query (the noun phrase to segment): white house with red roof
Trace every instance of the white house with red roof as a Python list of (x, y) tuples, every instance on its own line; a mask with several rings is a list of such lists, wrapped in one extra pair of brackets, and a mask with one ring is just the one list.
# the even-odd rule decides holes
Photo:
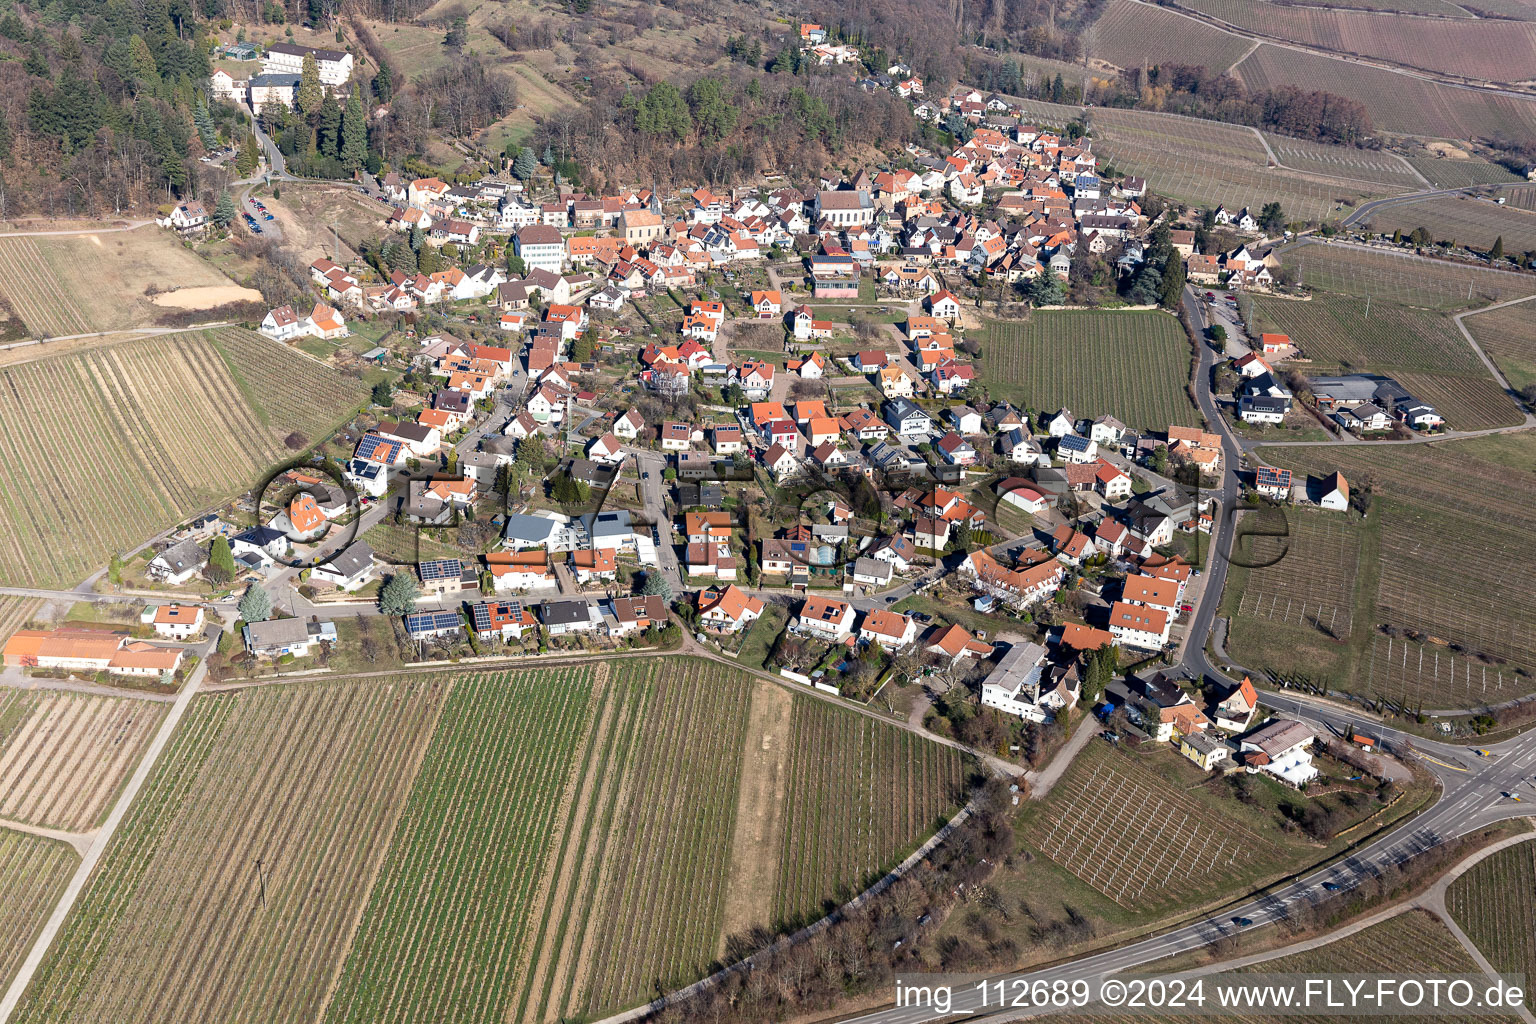
[(927, 297), (924, 304), (932, 316), (952, 322), (960, 317), (961, 307), (959, 298), (950, 291), (946, 289)]

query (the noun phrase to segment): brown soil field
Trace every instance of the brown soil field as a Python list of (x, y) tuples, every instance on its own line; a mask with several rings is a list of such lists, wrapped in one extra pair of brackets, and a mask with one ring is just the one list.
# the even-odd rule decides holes
[(43, 692), (32, 698), (32, 706), (7, 738), (0, 740), (0, 817), (70, 831), (89, 831), (104, 816), (122, 781), (126, 778), (165, 712), (162, 703), (79, 694)]

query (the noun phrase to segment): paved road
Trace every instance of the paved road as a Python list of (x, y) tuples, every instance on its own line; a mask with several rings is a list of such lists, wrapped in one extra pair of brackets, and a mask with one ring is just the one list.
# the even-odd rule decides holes
[[(1143, 940), (1047, 970), (1001, 975), (999, 979), (1098, 979), (1173, 955), (1199, 949), (1239, 930), (1237, 919), (1250, 920), (1252, 928), (1285, 920), (1295, 905), (1320, 901), (1331, 895), (1328, 887), (1348, 889), (1367, 877), (1441, 843), (1503, 819), (1536, 814), (1536, 731), (1486, 748), (1486, 755), (1472, 748), (1420, 738), (1369, 720), (1349, 708), (1301, 695), (1260, 692), (1263, 705), (1306, 721), (1325, 734), (1344, 735), (1365, 724), (1387, 753), (1415, 759), (1441, 782), (1442, 791), (1431, 807), (1334, 864), (1248, 902)], [(1244, 448), (1217, 411), (1209, 388), (1216, 352), (1202, 342), (1196, 373), (1196, 398), (1201, 411), (1223, 436), (1224, 468), (1218, 495), (1222, 504), (1212, 536), (1206, 584), (1192, 617), (1179, 667), (1199, 677), (1236, 684), (1206, 656), (1205, 640), (1210, 634), (1220, 601), (1235, 531), (1224, 515), (1237, 504), (1237, 471), (1244, 461)], [(926, 1007), (886, 1008), (851, 1019), (862, 1024), (913, 1024), (942, 1018)], [(1008, 1016), (982, 1004), (980, 995), (972, 988), (958, 991), (950, 1013), (1001, 1020)], [(1204, 310), (1191, 289), (1185, 295), (1199, 329), (1206, 327)], [(1526, 799), (1517, 802), (1506, 795), (1520, 792)]]
[(210, 625), (208, 641), (199, 647), (203, 657), (186, 682), (124, 787), (103, 825), (97, 830), (79, 865), (29, 952), (18, 973), (0, 1000), (0, 1024), (6, 1024), (104, 853), (127, 812), (158, 762), (182, 717), (196, 695), (206, 674), (207, 662), (206, 653), (216, 647), (222, 628)]
[(1501, 189), (1521, 185), (1529, 185), (1529, 182), (1512, 182), (1448, 188), (1432, 188), (1425, 190), (1368, 202), (1358, 207), (1342, 220), (1342, 226), (1348, 228), (1368, 219), (1373, 213), (1390, 206), (1414, 202), (1437, 197), (1463, 195), (1474, 195), (1490, 189)]

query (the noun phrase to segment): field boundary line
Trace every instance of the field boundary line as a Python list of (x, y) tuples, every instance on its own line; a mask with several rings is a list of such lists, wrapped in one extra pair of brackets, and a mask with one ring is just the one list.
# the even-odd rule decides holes
[(98, 830), (69, 883), (0, 1002), (0, 1024), (9, 1021), (46, 954), (105, 852), (118, 828), (167, 746), (181, 718), (194, 699), (206, 674), (208, 661), (204, 659), (199, 664), (168, 712), (106, 819)]

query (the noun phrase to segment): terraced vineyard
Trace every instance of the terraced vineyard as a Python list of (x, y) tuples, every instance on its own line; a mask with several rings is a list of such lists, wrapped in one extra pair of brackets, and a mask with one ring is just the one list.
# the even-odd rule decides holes
[(1500, 206), (1485, 198), (1445, 196), (1388, 206), (1372, 214), (1365, 226), (1373, 231), (1388, 233), (1399, 229), (1405, 236), (1420, 227), (1425, 228), (1434, 241), (1449, 241), (1485, 250), (1489, 249), (1497, 238), (1502, 238), (1505, 251), (1514, 254), (1536, 249), (1536, 213)]
[(77, 857), (67, 844), (0, 828), (0, 984), (8, 985), (27, 953), (76, 867)]
[(1475, 185), (1513, 182), (1521, 180), (1502, 166), (1479, 158), (1460, 159), (1433, 157), (1406, 157), (1407, 161), (1417, 169), (1438, 188), (1455, 188)]
[(1441, 311), (1494, 302), (1536, 291), (1535, 277), (1359, 249), (1311, 245), (1289, 250), (1284, 257), (1317, 292), (1306, 302), (1258, 296), (1245, 304), (1250, 325), (1257, 330), (1287, 333), (1312, 362), (1306, 369), (1312, 376), (1336, 371), (1381, 373), (1394, 377), (1413, 394), (1437, 407), (1453, 429), (1473, 430), (1520, 423), (1521, 411), (1488, 371), (1449, 316)]
[(1191, 52), (1199, 52), (1199, 61), (1215, 72), (1221, 72), (1243, 57), (1252, 46), (1252, 41), (1167, 9), (1123, 0), (1116, 0), (1109, 4), (1091, 29), (1093, 56), (1124, 68), (1137, 68), (1166, 63), (1193, 63)]
[(26, 598), (0, 595), (0, 644), (25, 625), (35, 614), (42, 603), (41, 599)]
[(1340, 294), (1422, 308), (1465, 309), (1536, 293), (1536, 276), (1494, 270), (1483, 267), (1421, 258), (1391, 250), (1374, 250), (1338, 245), (1308, 244), (1287, 249), (1282, 257), (1287, 265), (1299, 267), (1303, 282), (1314, 288)]
[(368, 896), (448, 687), (430, 676), (266, 687), (197, 698), (33, 980), (14, 1020), (46, 1022), (86, 1018), (122, 1022), (265, 1020), (316, 1020), (343, 949)]
[(7, 712), (15, 717), (15, 726), (0, 734), (0, 817), (70, 831), (87, 831), (98, 824), (165, 714), (165, 703), (49, 691), (26, 691)]
[(1279, 201), (1290, 218), (1326, 220), (1369, 198), (1400, 191), (1403, 186), (1342, 179), (1335, 171), (1328, 180), (1301, 171), (1268, 167), (1268, 155), (1251, 129), (1141, 111), (1103, 108), (1091, 111), (1096, 149), (1108, 157), (1118, 171), (1144, 176), (1159, 193), (1199, 207), (1257, 208), (1271, 200)]
[(30, 237), (0, 238), (0, 292), (34, 336), (49, 337), (87, 333), (97, 329), (87, 318), (84, 309), (74, 295), (84, 286), (84, 281), (61, 282), (53, 273), (35, 239)]
[(1499, 20), (1433, 19), (1341, 11), (1250, 0), (1180, 0), (1181, 4), (1233, 26), (1271, 38), (1284, 39), (1345, 54), (1357, 54), (1426, 70), (1496, 82), (1516, 82), (1536, 76), (1536, 25)]
[(1234, 69), (1238, 77), (1251, 90), (1274, 90), (1288, 85), (1305, 90), (1321, 90), (1355, 99), (1366, 107), (1376, 128), (1390, 132), (1453, 139), (1501, 136), (1529, 138), (1536, 133), (1536, 101), (1475, 89), (1447, 85), (1364, 64), (1264, 43)]
[[(1271, 877), (1283, 869), (1286, 853), (1234, 821), (1185, 796), (1171, 783), (1139, 763), (1135, 757), (1094, 742), (1076, 757), (1023, 838), (1025, 842), (1124, 907), (1149, 912), (1207, 900), (1212, 892), (1246, 886), (1259, 877)], [(1190, 872), (1190, 864), (1200, 864), (1199, 872)]]
[(1423, 183), (1404, 159), (1392, 153), (1323, 144), (1271, 133), (1263, 134), (1283, 166), (1300, 171), (1377, 185), (1388, 190), (1413, 190), (1423, 187)]
[(0, 367), (0, 565), (0, 583), (38, 586), (71, 585), (121, 551), (215, 501), (254, 484), (266, 468), (292, 453), (282, 442), (293, 431), (314, 443), (330, 433), (366, 396), (364, 387), (328, 366), (244, 330), (226, 328), (153, 337)]
[(1054, 410), (1066, 405), (1079, 417), (1112, 414), (1133, 427), (1165, 429), (1170, 423), (1192, 425), (1202, 422), (1188, 397), (1190, 346), (1181, 324), (1170, 315), (1155, 311), (1037, 311), (1025, 322), (989, 321), (979, 364), (980, 377), (994, 400), (1005, 397), (1033, 410)]
[(1464, 318), (1462, 322), (1517, 391), (1536, 383), (1536, 300), (1483, 312)]
[[(1372, 486), (1380, 542), (1361, 553), (1360, 576), (1375, 582), (1370, 620), (1353, 622), (1351, 661), (1334, 681), (1337, 688), (1433, 709), (1474, 706), (1518, 697), (1535, 690), (1527, 674), (1536, 672), (1536, 600), (1524, 568), (1536, 554), (1536, 439), (1521, 433), (1391, 449), (1359, 447), (1265, 449), (1266, 460), (1317, 477), (1341, 469), (1354, 489)], [(1305, 656), (1295, 664), (1278, 663), (1275, 667), (1307, 672)]]
[[(1526, 842), (1495, 853), (1474, 865), (1451, 884), (1446, 893), (1446, 909), (1498, 972), (1536, 977), (1536, 845)], [(1531, 993), (1527, 992), (1526, 1007), (1536, 1005)]]
[[(818, 918), (827, 907), (806, 897), (815, 892), (842, 903), (876, 880), (898, 858), (891, 849), (891, 837), (921, 837), (936, 830), (961, 802), (965, 769), (958, 752), (825, 703), (800, 699), (793, 710), (788, 795), (774, 917), (782, 921)], [(828, 749), (842, 752), (835, 760), (824, 756)]]
[[(556, 1021), (599, 1017), (699, 977), (723, 951), (727, 932), (764, 924), (777, 906), (799, 915), (850, 893), (922, 842), (961, 795), (964, 767), (950, 750), (710, 660), (637, 658), (500, 673), (408, 676), (276, 685), (197, 698), (36, 978), (17, 1020), (219, 1023), (233, 1019), (330, 1021)], [(21, 721), (0, 690), (0, 736)], [(780, 868), (787, 850), (805, 863)]]

